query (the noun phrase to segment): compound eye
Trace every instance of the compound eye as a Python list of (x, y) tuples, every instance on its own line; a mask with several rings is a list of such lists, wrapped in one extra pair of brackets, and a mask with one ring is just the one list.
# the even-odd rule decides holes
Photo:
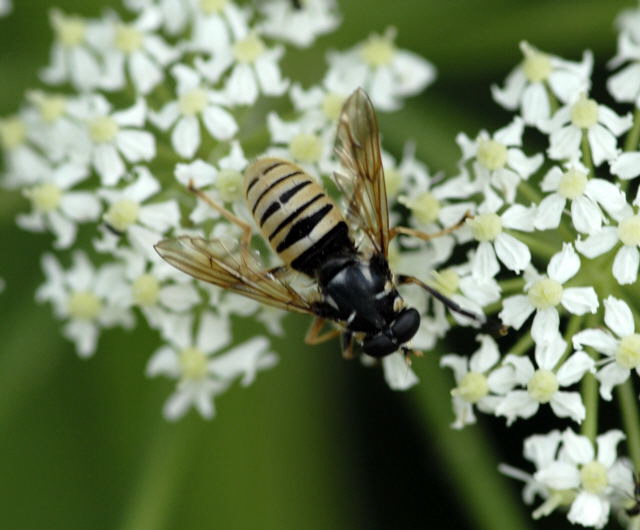
[(413, 308), (409, 308), (402, 311), (391, 327), (393, 334), (401, 345), (407, 342), (414, 336), (418, 329), (420, 324), (420, 316), (417, 310)]
[(397, 350), (397, 345), (388, 337), (379, 332), (378, 334), (365, 338), (363, 342), (363, 352), (370, 356), (377, 358), (383, 357)]

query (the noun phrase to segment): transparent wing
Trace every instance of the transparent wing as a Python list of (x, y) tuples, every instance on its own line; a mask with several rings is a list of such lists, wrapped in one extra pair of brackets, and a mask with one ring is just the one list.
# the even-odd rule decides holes
[(336, 184), (348, 200), (347, 219), (352, 229), (362, 230), (373, 246), (375, 251), (386, 256), (389, 239), (389, 229), (388, 210), (385, 181), (380, 152), (379, 130), (374, 109), (366, 93), (362, 89), (358, 89), (345, 101), (339, 120), (336, 139), (335, 151), (346, 173), (334, 175)]
[(185, 236), (162, 241), (154, 246), (159, 255), (173, 266), (197, 279), (219, 286), (268, 305), (283, 309), (302, 313), (315, 314), (312, 308), (313, 301), (310, 296), (305, 297), (292, 287), (285, 277), (288, 269), (279, 269), (279, 274), (269, 270), (264, 270), (261, 262), (248, 249), (237, 242), (231, 243), (217, 239), (209, 240), (202, 238)]

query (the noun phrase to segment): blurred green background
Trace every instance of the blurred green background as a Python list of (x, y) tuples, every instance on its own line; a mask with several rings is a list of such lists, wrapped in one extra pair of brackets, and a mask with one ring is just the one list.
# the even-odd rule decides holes
[[(173, 386), (166, 380), (144, 378), (144, 366), (156, 342), (149, 331), (104, 333), (96, 356), (87, 362), (78, 359), (61, 335), (48, 307), (34, 305), (33, 292), (42, 280), (38, 259), (50, 243), (49, 238), (20, 232), (12, 219), (26, 205), (19, 195), (2, 191), (0, 199), (1, 276), (8, 282), (0, 302), (0, 529), (266, 529), (561, 528), (569, 525), (561, 514), (534, 524), (519, 502), (519, 486), (496, 475), (495, 464), (502, 459), (519, 462), (524, 427), (508, 430), (492, 421), (459, 433), (450, 430), (449, 375), (437, 369), (437, 357), (447, 346), (413, 363), (423, 383), (416, 389), (400, 395), (387, 389), (379, 372), (341, 359), (336, 343), (310, 349), (302, 343), (306, 319), (289, 316), (287, 338), (273, 343), (282, 356), (279, 366), (260, 375), (253, 387), (231, 389), (217, 401), (217, 417), (208, 423), (192, 413), (174, 425), (161, 418), (161, 406)], [(336, 33), (320, 40), (321, 47), (347, 48), (370, 33), (394, 25), (398, 30), (398, 45), (421, 54), (438, 66), (438, 82), (397, 114), (381, 118), (386, 144), (398, 150), (405, 139), (416, 138), (419, 156), (433, 169), (453, 169), (458, 155), (455, 133), (502, 126), (510, 117), (490, 100), (489, 85), (501, 81), (520, 58), (518, 42), (525, 39), (546, 51), (577, 60), (585, 47), (594, 50), (600, 80), (615, 49), (614, 17), (631, 1), (515, 0), (390, 1), (342, 0), (344, 23)], [(15, 112), (25, 89), (37, 85), (37, 69), (45, 64), (51, 37), (45, 0), (15, 0), (14, 14), (0, 21), (0, 113)], [(312, 80), (322, 72), (322, 55), (319, 51), (293, 54), (287, 66), (294, 75)], [(109, 2), (98, 0), (60, 0), (53, 3), (67, 11), (94, 16)], [(318, 72), (310, 71), (308, 64), (318, 64)]]

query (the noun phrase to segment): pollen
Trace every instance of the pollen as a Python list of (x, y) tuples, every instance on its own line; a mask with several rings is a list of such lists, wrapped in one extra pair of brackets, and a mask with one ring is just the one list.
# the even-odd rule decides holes
[(623, 244), (627, 246), (635, 246), (640, 245), (640, 215), (633, 215), (621, 221), (618, 226), (618, 237)]
[(615, 357), (618, 364), (627, 369), (635, 369), (640, 367), (640, 335), (635, 333), (622, 338), (618, 346)]
[(93, 141), (97, 143), (107, 143), (113, 141), (119, 131), (119, 127), (116, 121), (109, 116), (99, 116), (90, 121), (89, 126), (89, 133)]
[(26, 125), (23, 120), (16, 116), (0, 120), (0, 142), (5, 149), (13, 149), (19, 146), (25, 141), (27, 133)]
[(492, 139), (480, 139), (478, 142), (477, 154), (476, 155), (478, 162), (490, 171), (494, 171), (505, 167), (507, 160), (507, 148), (504, 144)]
[(99, 298), (92, 292), (82, 290), (84, 291), (75, 291), (70, 296), (67, 303), (67, 307), (69, 314), (72, 318), (83, 320), (94, 320), (100, 313), (102, 309), (102, 304)]
[(222, 11), (227, 4), (227, 0), (200, 0), (200, 8), (204, 14), (214, 14)]
[(395, 31), (389, 31), (383, 35), (372, 34), (360, 48), (360, 53), (362, 58), (365, 63), (374, 68), (385, 66), (391, 63), (396, 50), (394, 42), (395, 35)]
[(559, 385), (557, 378), (554, 372), (540, 369), (535, 372), (529, 381), (527, 387), (528, 392), (531, 397), (540, 403), (548, 403), (556, 392), (558, 391)]
[(31, 200), (34, 209), (39, 212), (51, 212), (58, 208), (62, 195), (62, 190), (56, 185), (52, 183), (44, 183), (37, 186), (35, 186), (25, 191), (25, 196)]
[(66, 16), (57, 13), (53, 19), (53, 26), (58, 38), (62, 45), (69, 48), (77, 46), (84, 41), (86, 30), (86, 24), (82, 18), (75, 16)]
[(182, 372), (183, 378), (196, 381), (204, 378), (207, 372), (207, 358), (204, 352), (200, 349), (196, 347), (187, 347), (180, 352), (179, 356), (179, 360)]
[(137, 202), (127, 199), (123, 199), (112, 204), (104, 216), (104, 220), (112, 227), (118, 231), (123, 232), (127, 230), (127, 228), (136, 222), (138, 218), (140, 206)]
[(478, 215), (471, 219), (467, 219), (466, 223), (470, 228), (475, 239), (480, 242), (484, 242), (493, 241), (502, 231), (502, 222), (499, 216), (494, 213), (484, 213)]
[(186, 116), (193, 116), (202, 112), (206, 108), (208, 99), (206, 90), (198, 87), (191, 90), (181, 95), (179, 99), (179, 107), (182, 114)]
[(440, 271), (432, 271), (431, 274), (432, 279), (431, 284), (434, 288), (446, 296), (450, 296), (456, 293), (459, 288), (460, 278), (456, 271), (450, 268), (447, 268)]
[(243, 175), (239, 171), (231, 169), (222, 169), (218, 174), (215, 181), (215, 185), (223, 201), (228, 202), (234, 202), (241, 198), (242, 194)]
[(489, 391), (488, 381), (484, 374), (477, 372), (469, 372), (463, 376), (463, 377), (456, 388), (451, 391), (452, 396), (459, 397), (469, 403), (475, 403), (488, 395)]
[(46, 122), (50, 123), (54, 122), (62, 116), (66, 109), (66, 97), (59, 95), (54, 95), (40, 94), (34, 98), (34, 101), (37, 106), (42, 119)]
[(578, 169), (573, 168), (570, 169), (562, 175), (558, 188), (558, 193), (564, 197), (571, 200), (583, 195), (588, 181), (588, 178), (586, 174)]
[(239, 63), (249, 64), (254, 62), (258, 57), (264, 53), (266, 48), (262, 40), (253, 33), (235, 43), (233, 48), (234, 56)]
[(557, 306), (561, 301), (563, 293), (563, 289), (561, 284), (555, 280), (548, 278), (543, 278), (536, 281), (529, 290), (527, 294), (530, 302), (536, 309), (541, 310)]
[(590, 493), (597, 494), (603, 493), (609, 484), (607, 469), (601, 462), (595, 461), (591, 461), (582, 466), (580, 473), (581, 484), (584, 490)]
[(308, 133), (298, 133), (291, 141), (289, 145), (289, 149), (294, 158), (300, 162), (311, 163), (317, 162), (321, 157), (323, 145), (321, 139), (316, 135)]
[(129, 54), (138, 50), (142, 47), (143, 41), (143, 33), (134, 26), (125, 24), (119, 24), (116, 29), (115, 38), (115, 45), (117, 49), (124, 53)]
[(333, 93), (327, 93), (324, 97), (322, 103), (322, 110), (325, 116), (329, 119), (333, 121), (337, 121), (339, 117), (345, 98), (339, 94)]
[(571, 108), (570, 115), (572, 124), (577, 127), (584, 129), (588, 129), (597, 123), (599, 111), (597, 102), (595, 100), (587, 98), (585, 94), (583, 93), (575, 104)]
[(157, 301), (159, 296), (160, 285), (157, 279), (152, 274), (146, 273), (137, 277), (133, 283), (132, 288), (132, 293), (135, 304), (142, 307), (146, 307), (154, 305)]
[(406, 206), (410, 209), (417, 220), (422, 224), (431, 224), (437, 220), (440, 210), (440, 201), (430, 192), (423, 192), (413, 199), (407, 201)]
[(524, 74), (529, 81), (533, 83), (541, 82), (547, 80), (552, 70), (551, 58), (548, 55), (533, 49), (528, 49), (525, 54), (525, 58), (522, 66)]

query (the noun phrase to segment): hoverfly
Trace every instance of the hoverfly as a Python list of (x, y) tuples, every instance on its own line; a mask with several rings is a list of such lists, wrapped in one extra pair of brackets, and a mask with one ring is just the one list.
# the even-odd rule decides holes
[[(246, 169), (244, 180), (245, 199), (263, 236), (283, 262), (282, 266), (265, 270), (261, 262), (250, 250), (252, 227), (196, 189), (190, 189), (243, 231), (242, 239), (232, 248), (219, 239), (210, 240), (185, 236), (162, 241), (154, 247), (163, 259), (189, 275), (275, 307), (315, 316), (304, 341), (310, 345), (341, 335), (344, 356), (352, 357), (355, 345), (366, 355), (380, 358), (399, 350), (407, 357), (411, 350), (406, 345), (421, 325), (418, 310), (406, 306), (397, 289), (398, 284), (415, 284), (426, 290), (454, 311), (478, 321), (480, 317), (463, 309), (454, 302), (415, 277), (392, 274), (387, 259), (389, 242), (400, 233), (427, 240), (455, 230), (463, 221), (436, 234), (428, 234), (405, 227), (389, 227), (388, 208), (377, 121), (371, 101), (362, 89), (357, 89), (344, 103), (338, 123), (335, 150), (345, 172), (333, 175), (335, 183), (347, 201), (345, 216), (317, 182), (294, 163), (278, 158), (259, 158)], [(309, 294), (294, 288), (292, 278), (300, 273), (312, 279), (316, 285)], [(322, 332), (326, 321), (332, 322), (336, 328)]]

